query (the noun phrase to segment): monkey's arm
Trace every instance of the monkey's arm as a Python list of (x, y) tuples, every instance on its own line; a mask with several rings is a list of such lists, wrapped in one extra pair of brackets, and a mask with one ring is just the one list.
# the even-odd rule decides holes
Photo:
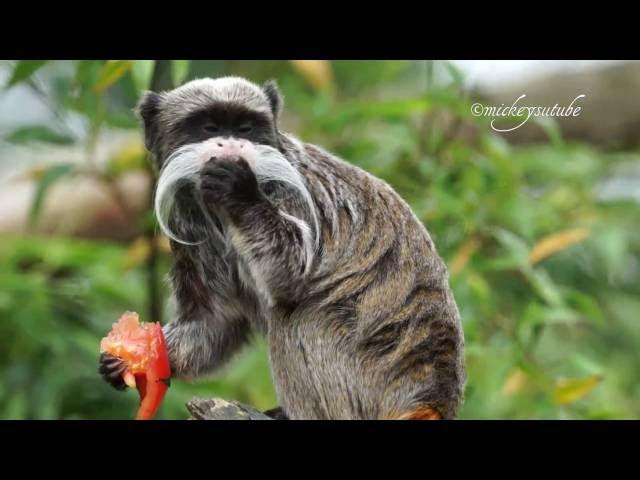
[(251, 311), (251, 302), (237, 298), (229, 267), (214, 245), (185, 246), (172, 241), (174, 260), (170, 276), (176, 305), (176, 319), (164, 327), (173, 377), (195, 377), (210, 373), (222, 365), (248, 340), (250, 333), (250, 320), (255, 313)]
[(166, 339), (173, 378), (194, 378), (211, 373), (221, 366), (249, 339), (249, 324), (245, 317), (236, 318), (219, 315), (190, 319), (180, 318), (164, 326), (163, 330)]
[(204, 203), (212, 208), (222, 209), (228, 218), (231, 240), (237, 252), (243, 260), (259, 291), (271, 301), (283, 300), (291, 300), (300, 294), (301, 281), (310, 266), (313, 256), (313, 246), (311, 229), (306, 222), (281, 211), (259, 190), (257, 181), (247, 162), (242, 159), (227, 160), (221, 159), (207, 164), (203, 170), (201, 185)]
[[(204, 254), (193, 249), (198, 247), (180, 245), (172, 242), (175, 260), (171, 273), (171, 281), (174, 293), (177, 313), (174, 320), (163, 327), (173, 378), (193, 378), (212, 373), (221, 366), (248, 341), (251, 331), (251, 321), (257, 314), (251, 308), (252, 302), (248, 299), (240, 299), (228, 293), (234, 290), (218, 256), (212, 253), (207, 257), (209, 270), (205, 273), (201, 266), (195, 261)], [(103, 354), (100, 358), (100, 372), (106, 381), (119, 390), (126, 389), (121, 377), (125, 367), (120, 359)], [(202, 278), (208, 275), (213, 278)]]

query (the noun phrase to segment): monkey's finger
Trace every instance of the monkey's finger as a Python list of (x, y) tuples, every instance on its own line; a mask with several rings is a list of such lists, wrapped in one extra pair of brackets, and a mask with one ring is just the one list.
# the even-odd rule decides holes
[(125, 390), (127, 386), (123, 378), (123, 375), (126, 371), (127, 366), (121, 359), (107, 353), (103, 353), (100, 357), (100, 365), (98, 371), (106, 382), (110, 384), (114, 388), (118, 390)]
[(124, 362), (119, 358), (107, 353), (102, 353), (100, 357), (100, 364), (102, 365), (113, 366), (120, 364)]
[(126, 390), (127, 386), (123, 378), (124, 369), (122, 372), (114, 372), (110, 374), (103, 375), (103, 379), (113, 387), (117, 390), (121, 391)]

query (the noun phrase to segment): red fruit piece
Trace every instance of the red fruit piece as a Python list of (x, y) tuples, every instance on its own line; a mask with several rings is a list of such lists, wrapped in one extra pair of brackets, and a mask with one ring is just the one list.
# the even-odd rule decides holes
[(137, 314), (133, 312), (125, 312), (113, 326), (111, 332), (101, 340), (100, 351), (108, 353), (121, 359), (128, 366), (123, 374), (123, 379), (128, 386), (137, 388), (140, 398), (140, 405), (135, 418), (141, 420), (150, 419), (154, 417), (164, 397), (169, 384), (171, 372), (166, 345), (162, 329), (159, 323), (140, 323)]

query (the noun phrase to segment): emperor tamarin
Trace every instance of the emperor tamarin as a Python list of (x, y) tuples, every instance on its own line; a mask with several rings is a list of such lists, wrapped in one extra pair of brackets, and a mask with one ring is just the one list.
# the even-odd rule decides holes
[[(154, 208), (163, 231), (170, 237), (174, 259), (170, 277), (176, 305), (176, 318), (164, 328), (174, 378), (194, 378), (215, 372), (257, 332), (267, 336), (272, 375), (283, 418), (296, 419), (409, 419), (454, 418), (461, 400), (465, 375), (460, 315), (449, 286), (447, 269), (426, 229), (399, 195), (385, 182), (317, 146), (305, 143), (280, 130), (279, 121), (283, 100), (275, 82), (259, 86), (239, 77), (195, 80), (166, 93), (146, 92), (137, 108), (144, 127), (145, 141), (159, 172)], [(102, 358), (102, 371), (115, 387), (122, 388), (118, 359)]]

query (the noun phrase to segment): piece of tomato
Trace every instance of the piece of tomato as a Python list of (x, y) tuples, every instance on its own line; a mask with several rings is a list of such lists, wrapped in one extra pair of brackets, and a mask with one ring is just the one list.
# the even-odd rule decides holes
[(137, 314), (133, 312), (126, 312), (120, 318), (107, 336), (102, 339), (100, 347), (101, 352), (105, 352), (117, 357), (124, 361), (127, 367), (123, 375), (123, 379), (127, 385), (138, 390), (140, 398), (140, 405), (135, 418), (143, 421), (154, 417), (164, 397), (169, 386), (171, 373), (166, 344), (160, 323), (140, 323)]

